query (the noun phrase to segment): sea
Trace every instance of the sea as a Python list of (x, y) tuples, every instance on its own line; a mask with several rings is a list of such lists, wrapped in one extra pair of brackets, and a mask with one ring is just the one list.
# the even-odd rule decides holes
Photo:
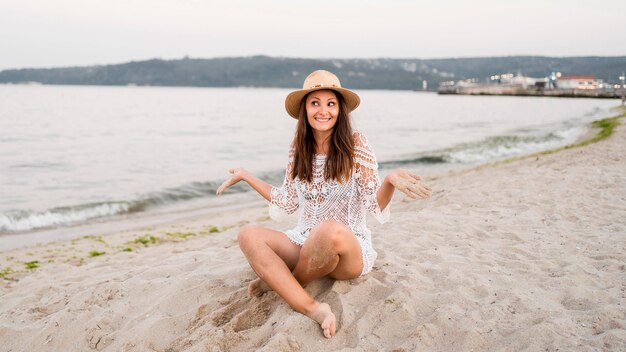
[[(60, 228), (69, 228), (91, 222), (114, 222), (118, 219), (150, 214), (182, 213), (200, 207), (222, 206), (214, 195), (217, 188), (228, 176), (229, 168), (243, 167), (272, 184), (281, 185), (296, 121), (285, 113), (284, 99), (291, 90), (270, 88), (200, 88), (176, 87), (17, 85), (0, 85), (0, 236), (40, 233)], [(574, 142), (588, 132), (591, 121), (610, 116), (618, 100), (527, 97), (439, 95), (427, 92), (374, 90), (360, 90), (361, 106), (352, 113), (353, 127), (366, 135), (376, 154), (382, 176), (397, 167), (407, 168), (422, 175), (434, 175), (461, 168), (563, 146)], [(228, 199), (239, 193), (251, 193), (250, 188), (240, 183), (220, 198)]]

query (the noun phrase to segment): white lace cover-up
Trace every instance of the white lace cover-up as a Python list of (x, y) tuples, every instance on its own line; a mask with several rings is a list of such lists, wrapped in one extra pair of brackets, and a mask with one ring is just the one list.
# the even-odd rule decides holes
[(348, 226), (356, 236), (361, 248), (363, 263), (362, 275), (371, 271), (378, 253), (372, 248), (371, 233), (366, 224), (366, 215), (368, 210), (381, 224), (389, 220), (389, 205), (382, 212), (377, 201), (377, 192), (381, 184), (378, 172), (378, 165), (373, 152), (366, 138), (362, 133), (355, 131), (353, 135), (355, 140), (355, 168), (351, 178), (343, 184), (335, 180), (324, 181), (325, 155), (316, 155), (314, 161), (312, 183), (310, 184), (297, 178), (295, 180), (290, 177), (294, 162), (294, 150), (290, 150), (288, 163), (284, 181), (282, 187), (271, 187), (270, 216), (274, 219), (280, 219), (285, 213), (290, 214), (299, 210), (297, 227), (284, 232), (293, 243), (302, 246), (309, 234), (311, 229), (323, 221), (332, 220)]

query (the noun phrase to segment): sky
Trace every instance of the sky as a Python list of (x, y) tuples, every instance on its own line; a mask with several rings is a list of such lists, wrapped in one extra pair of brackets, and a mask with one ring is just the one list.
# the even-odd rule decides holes
[(261, 55), (308, 58), (433, 58), (529, 55), (552, 56), (626, 56), (626, 0), (449, 0), (320, 0), (312, 1), (290, 0), (218, 0), (0, 0), (0, 69), (78, 66), (120, 63), (154, 58), (175, 59), (184, 57), (201, 58)]

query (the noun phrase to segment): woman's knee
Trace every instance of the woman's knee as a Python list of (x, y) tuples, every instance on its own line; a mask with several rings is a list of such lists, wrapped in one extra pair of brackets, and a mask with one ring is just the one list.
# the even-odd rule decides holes
[(260, 226), (254, 225), (246, 225), (241, 228), (239, 232), (237, 237), (239, 245), (242, 250), (247, 246), (254, 240), (255, 234), (259, 234), (258, 233), (261, 228)]
[(314, 234), (317, 240), (320, 240), (326, 243), (330, 244), (335, 248), (339, 247), (342, 244), (346, 237), (346, 235), (350, 235), (350, 230), (344, 225), (335, 221), (327, 220), (317, 225), (314, 229)]

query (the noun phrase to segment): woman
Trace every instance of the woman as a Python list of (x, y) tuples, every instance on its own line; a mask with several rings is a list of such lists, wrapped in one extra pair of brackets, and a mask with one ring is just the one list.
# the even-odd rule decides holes
[(360, 99), (356, 93), (341, 87), (338, 77), (327, 71), (320, 70), (312, 73), (305, 79), (303, 89), (292, 92), (287, 96), (285, 104), (287, 113), (299, 120), (290, 152), (284, 183), (281, 188), (274, 187), (260, 180), (242, 168), (230, 169), (232, 176), (219, 187), (217, 194), (240, 181), (245, 181), (270, 203), (270, 214), (273, 218), (281, 211), (292, 213), (299, 209), (299, 220), (296, 228), (283, 232), (257, 226), (243, 227), (238, 236), (240, 247), (258, 277), (248, 285), (249, 296), (259, 296), (270, 289), (275, 291), (295, 310), (306, 315), (320, 324), (325, 337), (329, 338), (335, 333), (336, 319), (328, 304), (317, 302), (303, 288), (307, 283), (325, 276), (340, 280), (353, 279), (371, 271), (376, 255), (372, 247), (370, 234), (365, 219), (367, 211), (371, 212), (380, 223), (385, 222), (389, 215), (388, 205), (396, 188), (413, 198), (430, 196), (430, 189), (420, 184), (420, 177), (402, 169), (393, 170), (380, 184), (375, 156), (363, 134), (352, 130), (349, 114), (359, 105)]

